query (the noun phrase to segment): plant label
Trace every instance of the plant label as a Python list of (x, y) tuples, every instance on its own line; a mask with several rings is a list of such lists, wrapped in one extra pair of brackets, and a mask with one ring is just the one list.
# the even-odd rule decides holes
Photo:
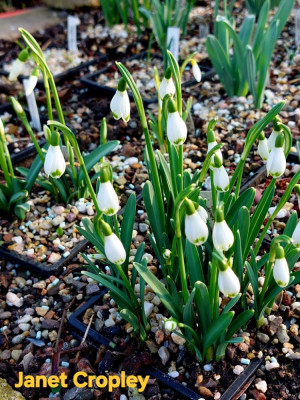
[[(42, 130), (38, 109), (34, 93), (34, 91), (32, 91), (30, 95), (26, 96), (28, 106), (31, 119), (32, 123), (32, 126), (39, 132), (43, 131)], [(26, 90), (29, 79), (23, 79), (23, 85), (26, 93)]]
[(178, 61), (179, 53), (179, 42), (180, 32), (180, 28), (176, 27), (169, 27), (167, 33), (167, 47), (172, 53), (175, 59)]
[(297, 48), (299, 45), (300, 47), (300, 8), (299, 8), (295, 10), (295, 40)]
[(207, 37), (209, 33), (209, 27), (208, 23), (204, 20), (201, 20), (199, 27), (199, 35), (200, 39), (202, 39), (207, 38)]
[(68, 50), (75, 53), (78, 51), (77, 44), (77, 26), (80, 22), (78, 18), (73, 16), (68, 16), (67, 23), (67, 36), (68, 46)]

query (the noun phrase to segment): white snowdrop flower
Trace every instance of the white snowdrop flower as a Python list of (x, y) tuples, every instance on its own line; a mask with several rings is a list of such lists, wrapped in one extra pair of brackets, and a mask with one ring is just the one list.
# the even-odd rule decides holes
[(170, 332), (174, 331), (177, 327), (178, 325), (176, 321), (172, 319), (170, 319), (165, 321), (164, 326), (165, 330)]
[(273, 121), (273, 130), (267, 141), (268, 141), (268, 147), (270, 153), (275, 147), (276, 140), (278, 136), (281, 132), (281, 126), (280, 128), (281, 121), (279, 117), (275, 117), (275, 118)]
[(268, 160), (269, 154), (268, 141), (265, 136), (263, 132), (262, 132), (259, 137), (258, 149), (258, 153), (263, 160)]
[(277, 137), (276, 141), (275, 146), (271, 151), (268, 158), (267, 163), (267, 175), (271, 175), (273, 178), (277, 178), (284, 174), (286, 167), (286, 158), (284, 152), (283, 144), (284, 138), (282, 134)]
[(178, 113), (176, 105), (174, 101), (169, 99), (168, 106), (167, 129), (167, 135), (170, 142), (171, 143), (175, 145), (180, 145), (184, 143), (187, 137), (187, 128), (185, 123)]
[(232, 298), (236, 296), (240, 291), (240, 283), (238, 278), (232, 269), (228, 266), (226, 270), (222, 271), (222, 270), (219, 271), (218, 280), (218, 286), (220, 291), (226, 296)]
[(118, 85), (118, 88), (110, 103), (110, 108), (113, 114), (113, 117), (118, 121), (121, 117), (122, 118), (124, 122), (128, 122), (130, 118), (130, 102), (128, 94), (126, 88), (126, 81), (122, 78), (121, 78)]
[(102, 228), (104, 235), (104, 248), (106, 257), (111, 263), (115, 264), (120, 265), (124, 263), (126, 259), (126, 253), (123, 245), (119, 238), (112, 232), (110, 226), (102, 221)]
[(193, 74), (196, 81), (199, 82), (201, 81), (201, 71), (197, 63), (194, 59), (191, 60), (192, 70)]
[(60, 139), (58, 131), (54, 131), (51, 136), (51, 143), (47, 151), (44, 163), (44, 170), (46, 175), (56, 179), (60, 178), (64, 174), (66, 167), (66, 163), (63, 154), (59, 145), (59, 139)]
[(25, 92), (26, 96), (29, 96), (33, 91), (36, 86), (38, 79), (39, 72), (38, 68), (35, 68), (32, 72), (32, 73), (28, 80), (26, 84), (26, 88)]
[(283, 247), (279, 246), (276, 249), (276, 256), (273, 271), (273, 275), (274, 279), (278, 286), (282, 287), (283, 288), (287, 286), (289, 282), (290, 278), (290, 273), (288, 265), (285, 256)]
[(171, 67), (167, 68), (167, 69), (161, 82), (158, 91), (160, 100), (163, 100), (166, 95), (169, 95), (174, 96), (176, 91), (175, 86), (173, 81), (171, 71)]
[(233, 234), (231, 230), (224, 219), (224, 213), (221, 209), (217, 209), (216, 212), (215, 223), (213, 229), (212, 237), (214, 246), (218, 251), (225, 251), (229, 250), (232, 246), (234, 242), (234, 238)]
[(185, 203), (186, 208), (185, 227), (185, 234), (188, 240), (195, 245), (198, 246), (202, 244), (207, 241), (208, 235), (208, 227), (199, 214), (195, 209), (195, 207), (192, 201), (186, 198)]
[(114, 215), (118, 212), (120, 207), (119, 202), (118, 196), (114, 189), (109, 176), (109, 170), (108, 172), (109, 166), (103, 165), (100, 172), (100, 185), (99, 190), (97, 196), (97, 201), (100, 209), (105, 215), (110, 216)]
[(15, 81), (18, 77), (23, 72), (25, 63), (28, 57), (28, 51), (25, 49), (23, 49), (19, 54), (17, 59), (14, 61), (11, 69), (9, 75), (8, 79), (11, 81)]
[(292, 236), (292, 240), (294, 245), (298, 248), (300, 248), (300, 220), (299, 220), (295, 229)]
[(214, 158), (213, 179), (216, 190), (219, 191), (224, 192), (228, 190), (229, 186), (229, 177), (225, 168), (222, 164), (221, 161), (217, 155), (215, 155)]

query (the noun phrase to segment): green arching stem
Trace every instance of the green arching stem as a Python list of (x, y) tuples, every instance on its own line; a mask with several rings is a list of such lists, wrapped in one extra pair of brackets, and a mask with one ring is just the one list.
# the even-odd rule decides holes
[(8, 149), (6, 140), (3, 141), (3, 142), (0, 140), (2, 143), (3, 147), (3, 153), (6, 161), (6, 165), (8, 165), (8, 167), (11, 177), (14, 178), (14, 172), (11, 160), (9, 151)]
[(184, 300), (185, 304), (188, 301), (189, 295), (185, 265), (184, 258), (181, 229), (180, 218), (180, 208), (183, 202), (182, 200), (177, 206), (175, 210), (175, 232), (177, 240), (178, 252), (179, 269), (183, 295)]
[(162, 223), (163, 229), (165, 229), (165, 217), (164, 204), (160, 184), (159, 176), (156, 162), (153, 149), (151, 142), (149, 130), (142, 100), (140, 94), (132, 77), (129, 72), (123, 64), (117, 62), (116, 64), (122, 75), (132, 92), (138, 111), (145, 138), (147, 151), (151, 168), (151, 174), (152, 172), (154, 190), (157, 197), (158, 205), (160, 214), (160, 218)]
[(11, 178), (12, 178), (9, 173), (6, 160), (4, 154), (4, 150), (2, 147), (3, 144), (1, 140), (0, 143), (0, 165), (2, 169), (4, 176), (6, 182), (8, 187), (11, 188), (12, 183)]
[(269, 260), (267, 264), (265, 274), (265, 278), (263, 286), (259, 296), (259, 305), (261, 306), (264, 299), (265, 294), (268, 288), (269, 280), (271, 275), (272, 269), (272, 267), (275, 261), (277, 243), (275, 242), (273, 246), (271, 246)]
[[(41, 69), (43, 77), (44, 85), (46, 96), (47, 108), (48, 114), (48, 118), (49, 120), (53, 120), (53, 114), (51, 96), (50, 90), (47, 73), (45, 68), (43, 64), (41, 66)], [(52, 126), (49, 128), (53, 130), (53, 127)]]
[(213, 212), (217, 211), (216, 210), (217, 204), (217, 192), (215, 188), (214, 181), (214, 173), (212, 169), (210, 169), (211, 186), (212, 198), (212, 204)]
[(29, 134), (32, 141), (36, 149), (36, 150), (40, 157), (43, 163), (44, 163), (45, 158), (43, 153), (38, 143), (30, 125), (25, 114), (25, 117), (20, 117), (26, 129)]
[[(280, 210), (282, 209), (289, 197), (294, 187), (298, 182), (300, 179), (300, 171), (298, 171), (293, 177), (290, 182), (288, 186), (280, 200), (277, 206), (272, 214), (268, 219), (267, 223), (266, 223), (257, 243), (254, 250), (254, 254), (257, 255), (258, 253), (263, 240), (271, 224)], [(276, 178), (271, 179), (276, 181)]]

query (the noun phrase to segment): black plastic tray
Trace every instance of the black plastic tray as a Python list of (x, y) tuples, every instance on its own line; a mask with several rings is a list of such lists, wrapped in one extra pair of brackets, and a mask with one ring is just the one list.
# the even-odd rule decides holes
[[(27, 158), (28, 158), (36, 154), (36, 149), (34, 145), (32, 144), (31, 146), (27, 147), (20, 151), (15, 153), (11, 153), (10, 155), (12, 163), (15, 164), (20, 162)], [(9, 103), (5, 103), (7, 104), (0, 105), (0, 115), (4, 114), (6, 111), (14, 116), (16, 115), (14, 110), (11, 104)], [(41, 123), (41, 125), (46, 124), (48, 119), (45, 115), (40, 115)], [(24, 111), (25, 111), (28, 118), (29, 121), (30, 119), (30, 114), (28, 108), (24, 107), (23, 106)], [(47, 142), (44, 138), (38, 142), (41, 147)]]
[[(100, 96), (106, 96), (112, 98), (116, 91), (116, 89), (99, 83), (95, 80), (100, 74), (104, 74), (111, 70), (111, 66), (108, 66), (94, 73), (86, 75), (79, 79), (83, 84), (90, 89), (96, 91), (102, 95)], [(199, 64), (202, 72), (202, 77), (201, 82), (205, 81), (214, 76), (215, 73), (213, 69), (207, 66)], [(143, 52), (137, 56), (136, 55), (126, 59), (122, 62), (126, 65), (127, 60), (128, 61), (144, 59), (147, 57), (147, 53)], [(157, 102), (157, 97), (156, 96), (149, 98), (142, 98), (144, 104), (147, 105)], [(182, 84), (182, 88), (191, 86), (197, 83), (197, 82), (194, 78), (188, 81), (187, 81)], [(162, 60), (161, 56), (155, 54), (151, 54), (151, 59), (155, 58)], [(132, 102), (133, 100), (133, 96), (131, 92), (129, 92), (129, 97)]]
[[(182, 384), (156, 368), (149, 367), (144, 369), (144, 373), (151, 376), (174, 390), (185, 399), (195, 400), (199, 400), (201, 396), (197, 393)], [(79, 319), (87, 309), (91, 307), (99, 301), (108, 290), (104, 287), (100, 292), (89, 299), (75, 311), (71, 315), (68, 321), (72, 334), (79, 339), (81, 340), (86, 331), (86, 325), (81, 321)], [(259, 359), (253, 359), (250, 364), (245, 370), (230, 386), (222, 396), (220, 400), (231, 400), (243, 387), (251, 378), (264, 360), (264, 358)], [(104, 345), (108, 348), (115, 350), (117, 347), (115, 343), (95, 330), (90, 327), (86, 340), (97, 349), (100, 345)]]
[(42, 263), (34, 259), (24, 255), (18, 253), (12, 250), (8, 250), (4, 245), (0, 245), (0, 258), (2, 259), (9, 260), (22, 268), (27, 268), (30, 272), (35, 273), (43, 277), (48, 277), (51, 275), (56, 275), (60, 273), (64, 265), (71, 261), (78, 253), (84, 250), (88, 243), (88, 241), (84, 239), (79, 242), (74, 248), (70, 250), (70, 255), (67, 257), (63, 257), (56, 263), (52, 265), (46, 262)]
[[(97, 63), (106, 59), (108, 57), (105, 55), (101, 55), (91, 60), (83, 62), (76, 66), (68, 69), (54, 76), (54, 81), (58, 84), (79, 74), (81, 70)], [(44, 83), (42, 79), (39, 79), (36, 86), (43, 89), (44, 87)], [(4, 76), (8, 76), (9, 74), (10, 73), (5, 70), (1, 69), (0, 71), (0, 75)], [(25, 79), (29, 77), (27, 76), (21, 75), (17, 79), (22, 83), (23, 79)]]

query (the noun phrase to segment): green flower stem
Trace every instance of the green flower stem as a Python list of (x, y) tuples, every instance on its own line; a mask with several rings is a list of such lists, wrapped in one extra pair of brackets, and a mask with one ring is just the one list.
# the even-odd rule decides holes
[(180, 77), (182, 80), (182, 76), (185, 69), (187, 65), (193, 58), (193, 57), (198, 53), (194, 52), (188, 56), (183, 62), (180, 67)]
[(5, 164), (8, 166), (8, 169), (10, 173), (11, 178), (14, 178), (14, 172), (11, 160), (10, 154), (8, 149), (6, 139), (5, 141), (1, 141), (3, 146), (3, 152), (6, 162)]
[(62, 130), (65, 135), (72, 145), (85, 177), (85, 180), (91, 196), (96, 210), (97, 214), (101, 213), (97, 200), (97, 198), (87, 170), (81, 153), (79, 148), (78, 143), (74, 134), (68, 127), (62, 124), (55, 121), (48, 121), (48, 125), (53, 125)]
[[(46, 70), (44, 66), (44, 64), (42, 64), (41, 68), (43, 77), (44, 85), (46, 96), (47, 108), (48, 114), (48, 118), (49, 120), (53, 120), (53, 114), (51, 96), (50, 89), (49, 85), (48, 78)], [(53, 128), (51, 125), (51, 129), (53, 130)]]
[[(196, 344), (200, 343), (199, 342), (199, 337), (195, 331), (190, 326), (183, 323), (179, 323), (178, 326), (179, 328), (183, 328), (190, 332), (192, 335), (194, 339)], [(175, 332), (176, 334), (176, 331)]]
[(174, 166), (174, 162), (172, 153), (172, 149), (173, 145), (168, 141), (168, 147), (170, 166), (171, 178), (174, 195), (175, 199), (178, 193), (177, 185), (176, 180), (176, 172)]
[(12, 182), (11, 178), (12, 178), (9, 173), (6, 160), (4, 154), (3, 144), (1, 140), (0, 142), (0, 165), (4, 175), (4, 177), (8, 187), (11, 188)]
[(259, 304), (261, 308), (261, 306), (263, 302), (265, 294), (268, 288), (268, 286), (272, 271), (272, 267), (275, 261), (276, 251), (276, 243), (275, 241), (272, 247), (271, 245), (269, 260), (267, 266), (266, 265), (265, 278), (264, 283), (261, 291), (259, 297)]
[[(182, 144), (177, 147), (179, 147), (178, 150), (179, 168), (178, 174), (181, 176), (180, 183), (180, 191), (184, 190), (183, 189), (183, 146)], [(171, 167), (172, 169), (172, 164)]]
[(175, 232), (177, 240), (178, 256), (179, 264), (180, 278), (181, 282), (184, 301), (185, 303), (188, 301), (189, 295), (185, 265), (184, 258), (181, 229), (180, 216), (180, 208), (183, 202), (182, 200), (177, 206), (175, 210)]
[(114, 224), (115, 232), (118, 238), (120, 239), (120, 233), (118, 221), (117, 216), (117, 214), (114, 214), (113, 216), (113, 220)]
[(133, 79), (126, 67), (121, 63), (117, 62), (116, 64), (121, 74), (126, 81), (133, 94), (135, 103), (138, 111), (145, 138), (147, 151), (149, 159), (153, 181), (154, 190), (157, 197), (158, 205), (163, 229), (165, 230), (165, 215), (163, 198), (160, 183), (158, 171), (153, 149), (151, 142), (147, 121), (143, 104), (141, 96)]
[[(298, 171), (293, 177), (290, 182), (288, 186), (280, 200), (277, 206), (272, 214), (268, 219), (267, 223), (266, 223), (257, 243), (254, 250), (254, 254), (257, 255), (264, 238), (269, 228), (276, 216), (279, 212), (284, 206), (290, 196), (291, 193), (294, 187), (298, 182), (300, 178), (300, 171)], [(272, 181), (276, 180), (276, 178), (273, 178)]]
[(217, 205), (217, 192), (215, 188), (214, 181), (214, 173), (212, 169), (210, 169), (211, 186), (212, 198), (212, 206), (213, 212), (215, 212)]
[(43, 163), (44, 163), (45, 158), (43, 153), (34, 134), (26, 116), (26, 113), (24, 118), (20, 114), (20, 119), (21, 119), (27, 131), (30, 136), (33, 143), (36, 149), (36, 150), (40, 157)]

